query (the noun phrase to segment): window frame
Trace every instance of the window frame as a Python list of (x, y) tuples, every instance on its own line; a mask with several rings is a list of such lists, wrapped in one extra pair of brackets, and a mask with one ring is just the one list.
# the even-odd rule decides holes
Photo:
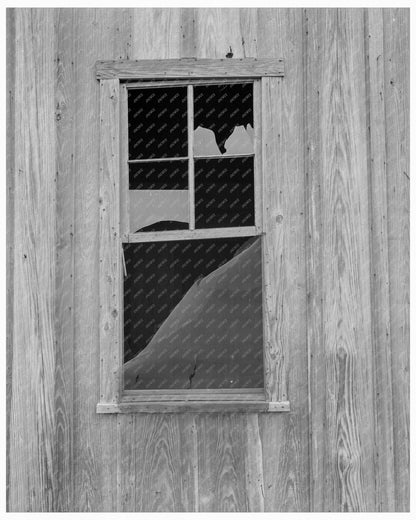
[[(100, 395), (96, 413), (223, 412), (277, 412), (290, 410), (286, 389), (284, 361), (284, 353), (273, 337), (273, 318), (270, 302), (276, 300), (273, 285), (273, 267), (270, 263), (275, 243), (270, 227), (269, 209), (265, 195), (265, 168), (269, 165), (267, 144), (262, 136), (265, 120), (265, 100), (274, 91), (274, 95), (280, 96), (280, 81), (283, 74), (283, 60), (232, 60), (155, 60), (96, 62), (96, 75), (100, 83), (100, 241), (99, 264), (100, 296)], [(237, 236), (260, 236), (262, 241), (263, 351), (264, 388), (254, 389), (132, 390), (124, 390), (123, 371), (123, 286), (124, 272), (123, 243), (210, 238), (224, 238)], [(253, 83), (254, 168), (255, 226), (195, 229), (133, 233), (129, 232), (128, 198), (129, 194), (127, 89), (149, 87), (154, 88), (181, 85), (237, 83)], [(188, 160), (193, 161), (192, 139), (193, 132), (188, 131)], [(188, 85), (188, 109), (193, 100)], [(188, 129), (192, 127), (188, 110)], [(124, 78), (135, 82), (122, 83)]]

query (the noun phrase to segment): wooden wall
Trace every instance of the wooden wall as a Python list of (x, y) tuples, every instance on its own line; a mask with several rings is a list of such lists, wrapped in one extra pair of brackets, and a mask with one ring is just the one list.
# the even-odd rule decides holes
[[(8, 357), (7, 361), (8, 415), (8, 506), (10, 511), (404, 511), (409, 510), (409, 13), (407, 9), (97, 9), (19, 9), (8, 12)], [(94, 76), (94, 62), (99, 59), (137, 58), (224, 57), (231, 45), (234, 57), (284, 57), (283, 103), (273, 103), (275, 162), (267, 173), (275, 189), (282, 254), (277, 271), (276, 334), (289, 354), (286, 363), (287, 394), (293, 411), (287, 414), (96, 415), (99, 388), (98, 211), (98, 85)]]

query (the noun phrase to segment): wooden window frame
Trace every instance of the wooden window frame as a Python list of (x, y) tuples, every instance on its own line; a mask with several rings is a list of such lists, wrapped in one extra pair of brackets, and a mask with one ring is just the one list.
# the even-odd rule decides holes
[[(274, 208), (265, 171), (271, 168), (276, 158), (269, 156), (268, 130), (265, 125), (270, 126), (270, 117), (266, 117), (271, 96), (281, 97), (280, 81), (283, 75), (283, 60), (228, 59), (216, 60), (176, 60), (101, 61), (96, 63), (96, 76), (100, 83), (100, 240), (99, 263), (100, 298), (100, 395), (96, 413), (227, 412), (285, 412), (290, 410), (286, 389), (284, 351), (275, 335), (277, 289), (273, 283), (276, 277), (273, 263), (279, 238), (274, 232)], [(264, 388), (256, 389), (146, 390), (125, 390), (123, 378), (123, 280), (124, 268), (122, 244), (135, 242), (232, 237), (238, 236), (260, 236), (262, 241), (263, 287), (263, 350)], [(127, 92), (129, 88), (162, 87), (167, 85), (218, 84), (235, 82), (253, 82), (255, 225), (246, 227), (195, 229), (190, 201), (190, 230), (130, 233), (128, 209), (128, 149)], [(188, 160), (193, 161), (192, 140), (194, 132), (188, 132)], [(190, 166), (190, 192), (193, 179)], [(188, 130), (192, 125), (188, 114)], [(122, 79), (136, 82), (121, 83)], [(188, 96), (188, 103), (192, 103), (192, 97)]]

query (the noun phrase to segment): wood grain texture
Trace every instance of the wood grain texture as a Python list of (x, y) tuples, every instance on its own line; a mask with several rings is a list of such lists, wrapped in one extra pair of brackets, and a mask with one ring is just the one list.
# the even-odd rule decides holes
[[(257, 46), (261, 56), (283, 56), (286, 63), (285, 78), (265, 78), (265, 109), (263, 117), (264, 208), (264, 225), (266, 233), (264, 245), (265, 264), (264, 281), (268, 288), (266, 292), (268, 315), (264, 323), (268, 330), (268, 340), (272, 342), (270, 367), (274, 367), (274, 375), (280, 398), (289, 400), (292, 412), (284, 416), (259, 417), (262, 442), (265, 490), (265, 507), (267, 511), (304, 511), (309, 509), (308, 416), (306, 320), (305, 227), (306, 222), (304, 204), (305, 184), (303, 156), (300, 152), (304, 146), (303, 126), (304, 122), (303, 87), (302, 11), (298, 9), (259, 10)], [(286, 448), (272, 449), (276, 440)]]
[(388, 221), (390, 324), (390, 332), (392, 357), (393, 417), (394, 441), (394, 472), (396, 497), (395, 511), (408, 511), (410, 506), (409, 487), (409, 330), (409, 143), (409, 9), (385, 9), (383, 13), (384, 22), (385, 82), (385, 111), (387, 186), (388, 197), (387, 206)]
[(40, 10), (18, 9), (15, 13), (16, 46), (15, 51), (15, 94), (14, 119), (15, 123), (14, 146), (15, 169), (14, 180), (14, 212), (13, 299), (13, 355), (10, 421), (10, 482), (9, 511), (48, 511), (53, 509), (57, 483), (53, 469), (56, 422), (54, 411), (55, 361), (54, 301), (55, 287), (55, 154), (54, 97), (55, 72), (54, 61), (54, 10)]
[(75, 69), (75, 116), (76, 135), (74, 173), (75, 177), (75, 275), (74, 298), (75, 315), (74, 368), (75, 391), (74, 400), (74, 494), (76, 498), (72, 508), (76, 511), (112, 511), (118, 508), (117, 479), (117, 418), (110, 416), (104, 418), (96, 414), (96, 405), (99, 400), (99, 314), (99, 135), (100, 88), (94, 74), (94, 66), (97, 59), (115, 59), (127, 57), (131, 41), (130, 37), (131, 13), (124, 9), (75, 9), (73, 39), (77, 58)]
[(387, 210), (388, 193), (387, 188), (385, 125), (384, 47), (383, 9), (367, 9), (365, 13), (365, 32), (364, 37), (366, 56), (366, 71), (368, 162), (370, 212), (371, 226), (370, 258), (371, 274), (372, 341), (373, 359), (373, 385), (375, 444), (375, 475), (376, 493), (375, 502), (379, 511), (395, 511), (394, 457), (393, 444), (393, 410), (391, 371), (390, 316)]
[[(409, 511), (409, 15), (406, 9), (370, 10), (228, 9), (155, 9), (19, 9), (9, 14), (8, 39), (8, 193), (14, 196), (8, 202), (8, 359), (8, 510), (13, 511), (359, 511)], [(284, 352), (284, 378), (276, 378), (292, 406), (289, 413), (230, 413), (96, 414), (99, 392), (99, 83), (94, 76), (96, 60), (195, 58), (222, 59), (231, 51), (234, 58), (284, 58), (285, 78), (267, 78), (267, 104), (276, 112), (265, 115), (268, 126), (268, 214), (276, 217), (267, 249), (279, 260), (268, 267), (275, 276), (272, 300), (279, 311), (273, 334)], [(278, 82), (279, 96), (275, 95), (270, 82)]]
[(100, 277), (99, 281), (100, 291), (100, 403), (117, 403), (121, 395), (121, 384), (120, 372), (122, 365), (122, 348), (120, 335), (121, 292), (122, 267), (120, 233), (120, 88), (118, 79), (100, 80), (100, 177), (99, 181), (100, 225), (100, 254), (99, 263)]
[(74, 86), (75, 76), (73, 35), (74, 13), (72, 9), (55, 11), (57, 53), (56, 58), (55, 89), (56, 159), (56, 225), (57, 239), (56, 243), (55, 298), (56, 365), (55, 372), (55, 409), (56, 425), (54, 471), (57, 482), (57, 491), (53, 508), (56, 511), (70, 511), (74, 500), (73, 445), (74, 363), (74, 269), (75, 253), (74, 242), (75, 220), (75, 200), (74, 171), (75, 133), (74, 114), (76, 110), (74, 102)]
[(321, 435), (311, 435), (315, 427), (326, 428), (325, 406), (315, 406), (312, 395), (324, 395), (326, 386), (326, 370), (323, 354), (323, 329), (322, 325), (323, 315), (323, 291), (322, 228), (323, 224), (321, 212), (322, 200), (322, 180), (319, 174), (322, 167), (322, 136), (320, 131), (321, 125), (321, 98), (324, 61), (323, 60), (322, 33), (324, 25), (318, 10), (305, 9), (303, 15), (304, 66), (305, 138), (304, 152), (305, 162), (305, 211), (307, 215), (306, 244), (307, 294), (308, 389), (309, 413), (309, 482), (310, 510), (315, 511), (322, 506), (322, 497), (324, 486), (324, 458), (313, 454), (323, 452), (325, 440)]
[(13, 289), (14, 233), (14, 219), (10, 216), (14, 214), (14, 194), (15, 164), (14, 153), (15, 123), (14, 117), (15, 91), (15, 10), (8, 8), (6, 14), (7, 45), (6, 50), (7, 72), (7, 105), (6, 109), (7, 145), (6, 165), (7, 171), (7, 198), (6, 203), (7, 225), (7, 242), (6, 277), (8, 281), (7, 288), (7, 312), (6, 335), (6, 450), (6, 509), (10, 510), (9, 504), (10, 480), (10, 418), (12, 387), (13, 343)]
[(249, 78), (267, 76), (283, 76), (283, 61), (279, 59), (254, 59), (250, 58), (230, 59), (226, 58), (217, 60), (213, 59), (206, 59), (182, 58), (178, 60), (171, 59), (163, 60), (132, 60), (98, 61), (96, 65), (96, 71), (97, 79), (105, 79), (118, 78), (122, 80), (148, 78), (158, 79), (178, 78), (229, 77), (245, 77)]
[[(312, 265), (322, 269), (322, 285), (312, 287), (322, 293), (313, 296), (315, 302), (322, 306), (318, 327), (323, 327), (318, 335), (313, 332), (308, 341), (320, 337), (320, 343), (310, 343), (311, 414), (312, 456), (313, 477), (311, 481), (312, 510), (367, 511), (375, 508), (374, 481), (374, 432), (372, 388), (371, 329), (371, 312), (369, 258), (368, 187), (365, 106), (365, 78), (363, 36), (363, 10), (328, 10), (323, 13), (308, 12), (308, 40), (317, 41), (320, 64), (318, 78), (310, 83), (307, 79), (308, 127), (307, 149), (316, 148), (314, 132), (319, 131), (320, 169), (309, 159), (309, 176), (313, 176), (312, 186), (320, 184), (319, 204), (309, 207), (309, 211), (319, 215), (318, 234), (311, 237), (321, 250), (308, 266), (309, 279), (315, 276)], [(310, 318), (314, 320), (314, 308), (310, 308)]]
[(179, 416), (165, 415), (153, 416), (146, 415), (135, 417), (135, 458), (136, 470), (135, 493), (135, 511), (190, 511), (197, 510), (195, 490), (198, 476), (195, 456), (196, 448), (196, 432), (193, 417), (188, 415)]
[[(199, 495), (200, 512), (238, 512), (254, 510), (263, 511), (262, 469), (261, 462), (261, 448), (256, 415), (251, 414), (244, 416), (233, 414), (228, 415), (206, 416), (201, 415), (198, 425)], [(253, 442), (248, 446), (248, 437)]]
[(242, 413), (279, 412), (286, 412), (290, 411), (290, 404), (288, 401), (274, 402), (267, 402), (256, 400), (205, 400), (194, 400), (175, 401), (171, 400), (149, 401), (144, 401), (140, 402), (126, 399), (119, 403), (109, 403), (101, 402), (97, 404), (97, 413), (105, 414), (124, 413), (151, 413), (155, 414), (166, 413), (183, 413), (187, 412), (202, 413), (223, 413), (238, 412)]
[(264, 227), (265, 235), (263, 240), (264, 286), (263, 304), (264, 328), (264, 340), (265, 346), (264, 355), (265, 391), (268, 400), (287, 399), (286, 376), (284, 360), (286, 355), (288, 332), (287, 322), (289, 310), (284, 301), (285, 269), (285, 229), (281, 224), (284, 218), (282, 213), (286, 213), (283, 207), (286, 196), (283, 192), (284, 177), (278, 175), (280, 162), (278, 158), (280, 149), (279, 142), (281, 138), (280, 122), (272, 114), (281, 113), (281, 81), (274, 79), (262, 79), (262, 153), (264, 177)]

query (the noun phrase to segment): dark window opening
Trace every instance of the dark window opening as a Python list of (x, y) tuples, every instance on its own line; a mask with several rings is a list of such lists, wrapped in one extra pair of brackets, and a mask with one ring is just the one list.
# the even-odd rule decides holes
[(195, 159), (195, 220), (196, 228), (207, 228), (249, 226), (255, 225), (254, 212), (254, 170), (253, 157), (237, 158), (201, 159)]
[(263, 388), (263, 363), (261, 238), (257, 237), (247, 238), (233, 238), (124, 244), (124, 252), (127, 275), (124, 281), (124, 331), (125, 389)]
[(128, 91), (129, 148), (129, 160), (175, 157), (187, 157), (187, 91), (186, 87), (152, 88), (133, 89)]

